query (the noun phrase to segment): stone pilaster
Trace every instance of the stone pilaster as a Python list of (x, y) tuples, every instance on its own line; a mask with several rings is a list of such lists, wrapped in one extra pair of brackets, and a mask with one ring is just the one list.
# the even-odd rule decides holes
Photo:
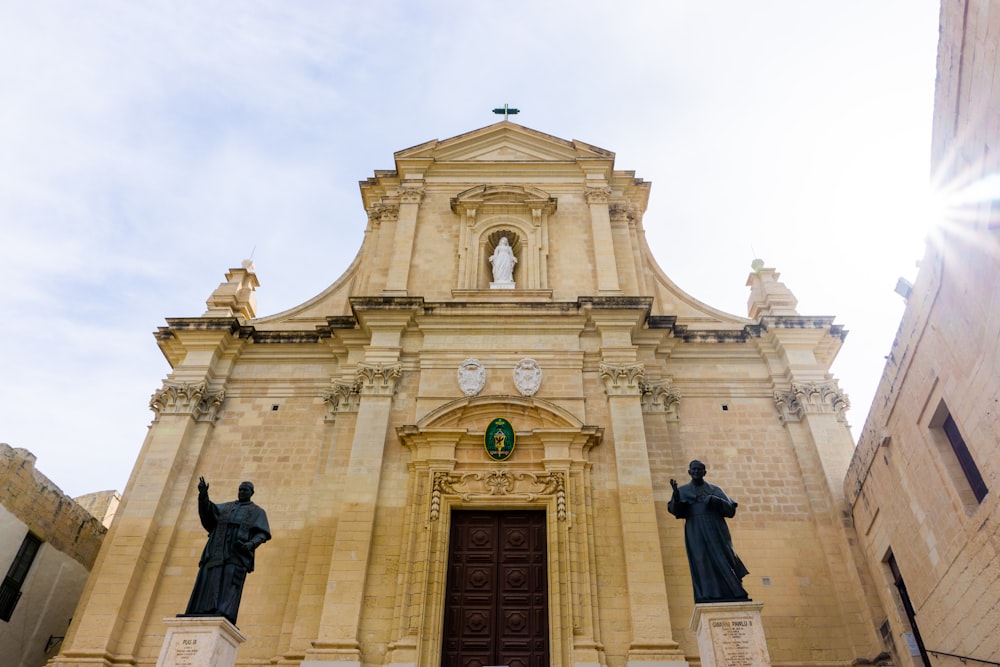
[(371, 552), (377, 499), (393, 398), (397, 384), (402, 375), (402, 366), (398, 360), (403, 333), (411, 316), (414, 299), (404, 299), (386, 309), (384, 302), (369, 311), (361, 301), (355, 304), (361, 325), (368, 332), (370, 344), (366, 348), (366, 360), (357, 364), (355, 379), (359, 399), (350, 455), (345, 475), (349, 482), (343, 489), (318, 635), (301, 664), (306, 667), (335, 662), (341, 667), (360, 666), (362, 661), (361, 646), (358, 637), (369, 558)]
[(146, 437), (117, 514), (83, 592), (77, 618), (64, 641), (61, 652), (50, 664), (61, 666), (103, 664), (109, 654), (124, 663), (132, 661), (141, 641), (140, 628), (125, 611), (150, 599), (163, 574), (168, 551), (176, 533), (184, 497), (193, 487), (188, 481), (196, 478), (194, 467), (212, 431), (225, 395), (223, 386), (233, 358), (238, 355), (242, 342), (232, 334), (236, 329), (236, 319), (169, 320), (171, 326), (159, 332), (161, 344), (170, 345), (170, 355), (181, 359), (161, 388), (154, 393), (149, 403), (156, 416)]
[[(855, 446), (844, 414), (850, 403), (830, 374), (829, 368), (844, 336), (842, 328), (833, 324), (832, 318), (774, 314), (776, 310), (789, 310), (792, 304), (784, 287), (765, 278), (768, 288), (771, 314), (761, 314), (762, 334), (759, 348), (773, 370), (776, 417), (784, 426), (796, 457), (818, 538), (832, 580), (854, 583), (834, 589), (841, 619), (846, 619), (853, 650), (860, 654), (867, 650), (867, 631), (877, 623), (863, 596), (859, 573), (849, 546), (843, 515), (844, 506), (843, 481)], [(754, 266), (760, 276), (769, 270)]]
[(400, 212), (400, 207), (396, 201), (375, 203), (367, 209), (370, 226), (376, 236), (372, 267), (365, 286), (365, 291), (374, 293), (385, 288), (392, 258), (391, 252), (394, 244), (394, 238)]
[(415, 235), (417, 218), (419, 207), (424, 195), (423, 180), (416, 181), (405, 181), (400, 196), (399, 215), (394, 236), (392, 253), (384, 293), (401, 296), (406, 296), (408, 280), (413, 253), (413, 246)]
[(620, 276), (621, 286), (627, 294), (646, 294), (644, 288), (641, 289), (638, 274), (641, 263), (633, 253), (632, 238), (633, 222), (633, 216), (628, 206), (621, 204), (615, 204), (609, 207), (610, 219), (616, 259), (616, 268)]
[(619, 282), (616, 257), (614, 251), (614, 244), (609, 205), (611, 191), (609, 187), (587, 187), (585, 193), (586, 200), (590, 208), (592, 229), (595, 252), (595, 263), (598, 295), (616, 295), (622, 293)]
[(615, 446), (624, 556), (632, 634), (627, 664), (654, 663), (659, 666), (687, 664), (672, 635), (659, 535), (654, 507), (654, 499), (640, 397), (644, 374), (644, 364), (635, 362), (622, 364), (602, 363), (599, 370), (608, 398), (611, 424)]

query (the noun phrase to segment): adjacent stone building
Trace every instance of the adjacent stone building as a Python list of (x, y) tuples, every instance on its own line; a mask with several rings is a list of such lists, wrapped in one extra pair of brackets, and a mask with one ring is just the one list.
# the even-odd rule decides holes
[[(231, 269), (200, 316), (170, 318), (155, 336), (173, 370), (150, 401), (155, 417), (66, 643), (53, 665), (154, 665), (168, 617), (184, 611), (205, 537), (196, 510), (196, 481), (204, 475), (215, 500), (233, 500), (240, 480), (252, 479), (274, 537), (257, 551), (257, 570), (247, 580), (238, 626), (250, 638), (239, 650), (239, 663), (311, 666), (480, 664), (612, 666), (698, 664), (698, 647), (689, 626), (694, 603), (681, 523), (667, 513), (671, 477), (684, 478), (689, 460), (699, 458), (741, 509), (730, 523), (738, 551), (752, 573), (743, 582), (762, 611), (771, 658), (782, 665), (830, 665), (870, 659), (880, 651), (878, 597), (867, 598), (844, 518), (843, 481), (854, 446), (843, 415), (848, 403), (829, 371), (846, 333), (831, 317), (799, 314), (794, 296), (762, 262), (749, 274), (748, 318), (721, 312), (681, 291), (655, 262), (643, 234), (650, 183), (616, 166), (613, 152), (503, 121), (447, 140), (429, 142), (395, 153), (395, 166), (360, 183), (367, 228), (358, 256), (341, 277), (314, 298), (286, 312), (257, 317), (253, 264)], [(508, 423), (514, 437), (485, 441)]]
[(945, 218), (929, 237), (926, 253), (913, 286), (901, 285), (908, 304), (845, 484), (849, 506), (881, 606), (888, 612), (879, 622), (886, 645), (903, 665), (1000, 664), (1000, 480), (1000, 218), (997, 214), (1000, 130), (997, 120), (1000, 73), (996, 59), (1000, 6), (987, 0), (944, 0), (942, 6), (932, 156), (935, 182), (950, 199)]
[(0, 443), (0, 569), (4, 574), (0, 589), (0, 662), (11, 667), (39, 667), (55, 655), (66, 632), (106, 531), (102, 522), (81, 505), (65, 495), (57, 486), (35, 469), (35, 456), (29, 452)]

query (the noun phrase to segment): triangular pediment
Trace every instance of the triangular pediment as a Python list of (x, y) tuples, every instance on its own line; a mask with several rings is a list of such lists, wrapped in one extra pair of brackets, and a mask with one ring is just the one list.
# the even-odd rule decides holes
[(397, 165), (412, 160), (432, 160), (438, 163), (474, 162), (485, 163), (512, 162), (574, 162), (578, 160), (614, 160), (614, 153), (576, 140), (569, 141), (515, 124), (509, 121), (501, 122), (445, 140), (435, 140), (397, 152), (395, 156)]

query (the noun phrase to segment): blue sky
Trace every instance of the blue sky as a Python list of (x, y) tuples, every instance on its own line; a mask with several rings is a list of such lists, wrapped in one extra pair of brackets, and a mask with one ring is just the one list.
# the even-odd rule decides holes
[(806, 315), (832, 315), (851, 332), (833, 370), (854, 404), (848, 418), (856, 432), (862, 426), (904, 305), (893, 291), (898, 276), (914, 277), (924, 237), (938, 8), (932, 0), (699, 2), (477, 1), (295, 2), (0, 2), (0, 315), (0, 441), (33, 451), (40, 470), (71, 495), (124, 486), (151, 418), (147, 400), (170, 370), (150, 334), (169, 317), (197, 316), (226, 271), (253, 253), (259, 279), (258, 315), (274, 314), (312, 297), (334, 281), (355, 257), (366, 221), (356, 182), (393, 165), (393, 152), (430, 140), (446, 138), (496, 122), (489, 110), (507, 103), (520, 108), (519, 125), (615, 151), (617, 165), (654, 184), (644, 225), (658, 262), (679, 286), (707, 304), (741, 315), (746, 313), (746, 277), (754, 255), (778, 269)]

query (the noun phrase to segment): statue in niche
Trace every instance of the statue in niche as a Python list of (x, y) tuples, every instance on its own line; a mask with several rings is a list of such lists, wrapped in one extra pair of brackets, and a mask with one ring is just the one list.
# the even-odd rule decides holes
[(222, 616), (235, 625), (246, 575), (254, 570), (254, 553), (256, 548), (271, 538), (266, 512), (250, 500), (255, 490), (252, 482), (244, 481), (238, 486), (238, 500), (217, 505), (209, 500), (208, 491), (209, 486), (201, 476), (198, 486), (198, 510), (202, 525), (208, 532), (208, 539), (199, 562), (199, 569), (191, 596), (184, 616)]
[(493, 254), (488, 258), (492, 266), (493, 280), (490, 287), (499, 286), (510, 286), (514, 285), (513, 276), (514, 265), (519, 261), (514, 255), (513, 250), (506, 236), (501, 236)]
[(734, 550), (726, 519), (734, 517), (738, 504), (727, 497), (720, 487), (705, 482), (706, 464), (694, 459), (689, 465), (690, 483), (679, 487), (675, 479), (669, 480), (673, 491), (667, 510), (678, 519), (685, 519), (685, 543), (696, 603), (748, 601), (749, 597), (742, 585), (742, 580), (748, 571)]

